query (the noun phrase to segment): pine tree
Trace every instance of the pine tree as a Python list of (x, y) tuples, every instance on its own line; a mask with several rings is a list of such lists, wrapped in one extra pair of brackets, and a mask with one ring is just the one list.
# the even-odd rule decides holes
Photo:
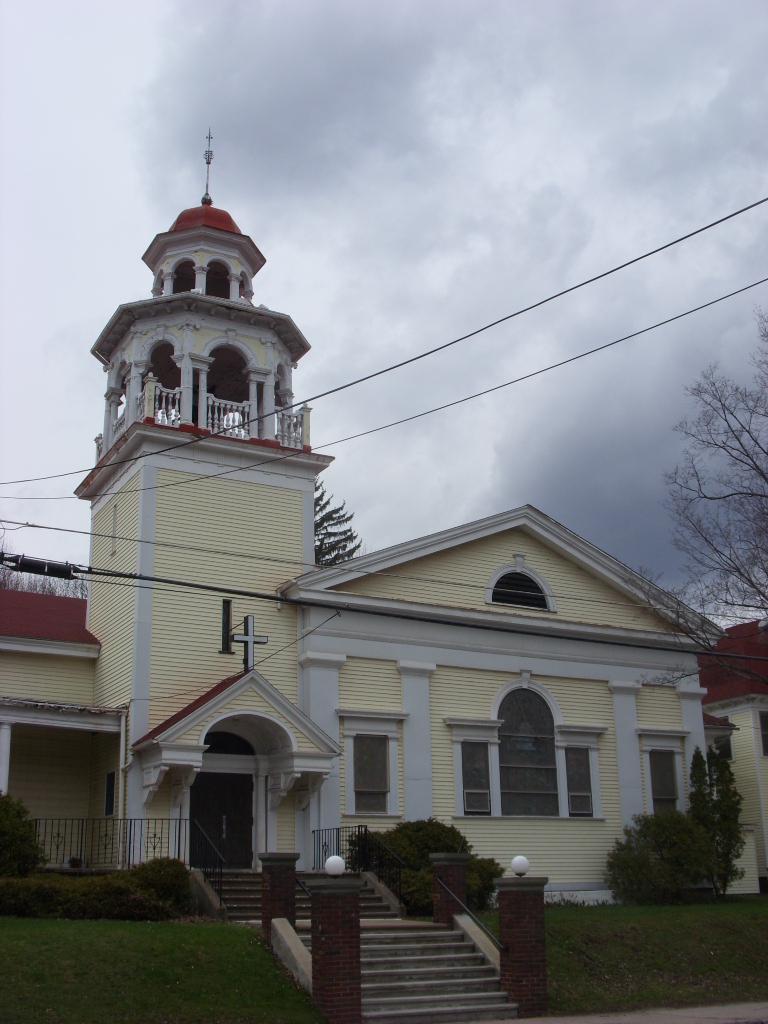
[(719, 897), (725, 896), (729, 886), (743, 875), (743, 870), (737, 867), (737, 862), (744, 848), (745, 842), (739, 823), (739, 817), (743, 800), (737, 789), (730, 765), (712, 749), (708, 749), (706, 760), (698, 747), (694, 753), (691, 764), (689, 798), (689, 815), (702, 825), (710, 837), (712, 852), (708, 879)]
[(324, 486), (320, 481), (316, 481), (314, 501), (315, 541), (315, 562), (319, 565), (335, 565), (352, 558), (362, 546), (362, 542), (355, 531), (348, 524), (352, 521), (354, 514), (346, 511), (345, 502), (336, 506), (332, 505), (334, 495), (327, 495)]

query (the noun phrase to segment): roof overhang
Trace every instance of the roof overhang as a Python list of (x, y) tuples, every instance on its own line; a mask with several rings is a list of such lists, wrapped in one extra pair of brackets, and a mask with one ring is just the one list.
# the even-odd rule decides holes
[(271, 330), (288, 349), (293, 361), (297, 361), (310, 350), (310, 345), (290, 316), (262, 307), (255, 307), (243, 301), (219, 298), (189, 291), (171, 295), (154, 297), (120, 305), (101, 332), (90, 351), (104, 366), (108, 365), (114, 353), (129, 331), (136, 323), (179, 314), (197, 313), (222, 321), (222, 327), (241, 324)]
[(0, 701), (0, 721), (13, 724), (19, 724), (107, 733), (119, 733), (126, 710), (94, 706), (31, 701), (2, 697)]
[(152, 271), (167, 253), (200, 248), (216, 251), (236, 252), (254, 276), (265, 265), (266, 259), (248, 235), (226, 231), (209, 226), (198, 225), (184, 229), (157, 234), (141, 258)]

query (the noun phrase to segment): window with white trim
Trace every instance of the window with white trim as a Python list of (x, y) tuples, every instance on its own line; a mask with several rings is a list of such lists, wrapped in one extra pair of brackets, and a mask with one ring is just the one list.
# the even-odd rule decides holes
[(564, 724), (556, 701), (543, 686), (530, 681), (529, 673), (525, 672), (523, 685), (502, 688), (493, 704), (498, 710), (496, 718), (482, 719), (446, 717), (443, 722), (452, 730), (454, 758), (455, 816), (485, 816), (601, 817), (598, 745), (604, 726)]
[(463, 804), (464, 815), (491, 815), (491, 809), (490, 778), (488, 744), (483, 742), (465, 741), (461, 743), (462, 772)]
[(667, 810), (676, 810), (678, 805), (678, 797), (675, 758), (674, 750), (649, 750), (649, 757), (653, 813), (657, 814)]
[(388, 760), (388, 738), (383, 735), (355, 735), (353, 744), (355, 813), (359, 814), (370, 813), (387, 813), (389, 783)]
[(558, 783), (555, 750), (555, 732), (553, 715), (547, 703), (538, 693), (528, 688), (518, 688), (511, 691), (500, 704), (499, 715), (502, 723), (499, 729), (499, 751), (501, 806), (502, 815), (530, 815), (557, 816), (559, 812)]
[(548, 606), (545, 594), (537, 582), (526, 573), (514, 571), (505, 574), (497, 582), (493, 589), (491, 602), (530, 608), (546, 610)]
[(568, 795), (568, 809), (570, 817), (592, 817), (593, 813), (591, 776), (590, 767), (590, 755), (588, 747), (565, 747), (566, 774)]
[(400, 812), (398, 785), (398, 763), (402, 721), (408, 717), (408, 712), (355, 709), (337, 709), (337, 713), (343, 721), (345, 794), (344, 813), (348, 815), (384, 815), (397, 816)]

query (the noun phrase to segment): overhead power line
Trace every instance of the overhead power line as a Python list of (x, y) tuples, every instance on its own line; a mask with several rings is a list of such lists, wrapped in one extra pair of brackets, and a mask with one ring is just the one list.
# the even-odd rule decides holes
[[(336, 440), (313, 448), (314, 453), (398, 426), (468, 402), (586, 358), (696, 313), (768, 282), (768, 276), (755, 282), (644, 328), (500, 384), (410, 415)], [(187, 479), (134, 488), (133, 492), (148, 490), (160, 490), (172, 487), (198, 485), (204, 482), (256, 468), (268, 464), (272, 466), (278, 462), (297, 457), (304, 453), (300, 448), (272, 460), (261, 459), (256, 462), (206, 475), (198, 474)], [(76, 495), (31, 496), (13, 495), (1, 495), (0, 500), (48, 501), (55, 500), (78, 500)], [(170, 452), (174, 453), (171, 457), (181, 462), (188, 460), (177, 452), (187, 446), (184, 443), (151, 453), (155, 455)], [(108, 495), (109, 491), (90, 496), (91, 500)], [(112, 466), (117, 466), (135, 460), (116, 461)], [(203, 460), (195, 459), (193, 465), (199, 465)]]
[[(713, 654), (710, 650), (699, 647), (686, 649), (672, 639), (668, 644), (628, 639), (578, 636), (547, 626), (540, 628), (506, 622), (467, 622), (445, 614), (426, 614), (403, 610), (368, 607), (362, 608), (338, 598), (293, 598), (281, 593), (271, 593), (146, 574), (124, 572), (96, 567), (49, 561), (21, 556), (12, 556), (20, 567), (18, 571), (30, 571), (59, 578), (74, 578), (85, 575), (112, 580), (126, 580), (212, 593), (304, 608), (321, 608), (338, 613), (350, 613), (382, 618), (449, 626), (454, 629), (463, 629), (512, 635), (521, 635), (569, 641), (568, 642), (681, 654)], [(717, 652), (717, 657), (766, 662), (768, 656), (724, 654)], [(29, 570), (22, 568), (26, 563)]]
[[(447, 342), (392, 364), (283, 407), (280, 411), (287, 411), (338, 393), (436, 354), (504, 323), (617, 273), (631, 266), (671, 248), (768, 202), (767, 196), (705, 225), (578, 283), (568, 287)], [(30, 478), (0, 481), (1, 487), (61, 478), (90, 472), (93, 467), (89, 466), (71, 471)], [(203, 438), (225, 433), (224, 429), (184, 440), (182, 447), (201, 442)], [(148, 453), (143, 453), (121, 462), (130, 463), (146, 457)], [(257, 415), (246, 422), (252, 425), (264, 419), (265, 415)], [(157, 455), (181, 446), (176, 445), (153, 453)]]

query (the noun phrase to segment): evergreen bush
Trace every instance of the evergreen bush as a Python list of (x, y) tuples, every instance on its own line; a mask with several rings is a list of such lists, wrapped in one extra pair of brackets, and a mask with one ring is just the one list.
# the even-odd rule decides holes
[(689, 815), (704, 828), (711, 840), (711, 853), (706, 876), (718, 897), (724, 897), (730, 885), (745, 873), (736, 865), (746, 843), (739, 822), (742, 800), (737, 790), (730, 765), (713, 750), (708, 750), (706, 760), (697, 746), (692, 759), (690, 776)]
[(683, 902), (688, 892), (707, 878), (707, 871), (711, 858), (711, 841), (705, 829), (688, 815), (676, 810), (668, 810), (658, 814), (635, 816), (633, 825), (624, 828), (624, 840), (617, 840), (607, 859), (606, 878), (615, 898), (622, 901), (642, 904)]
[(445, 824), (433, 818), (402, 822), (393, 829), (384, 833), (375, 833), (380, 840), (403, 860), (402, 881), (402, 900), (411, 916), (432, 916), (432, 902), (433, 871), (429, 857), (430, 853), (463, 852), (470, 854), (467, 869), (467, 899), (469, 907), (475, 912), (486, 910), (490, 906), (495, 889), (494, 880), (503, 874), (503, 867), (492, 858), (482, 858), (472, 853), (472, 848), (462, 833), (454, 826)]
[(0, 794), (0, 877), (22, 877), (28, 875), (41, 865), (44, 861), (42, 850), (36, 839), (34, 825), (29, 819), (27, 810), (23, 803), (6, 794)]

